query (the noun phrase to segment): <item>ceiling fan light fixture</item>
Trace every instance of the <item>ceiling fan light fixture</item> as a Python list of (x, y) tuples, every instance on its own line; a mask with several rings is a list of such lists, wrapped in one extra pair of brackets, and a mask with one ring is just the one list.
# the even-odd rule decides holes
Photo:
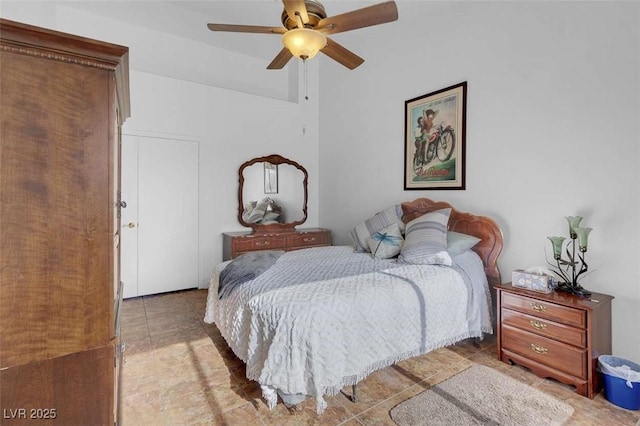
[(313, 58), (317, 53), (327, 45), (327, 40), (324, 34), (312, 29), (306, 28), (298, 28), (296, 29), (291, 29), (282, 35), (282, 43), (291, 53), (293, 55), (301, 59), (305, 60)]

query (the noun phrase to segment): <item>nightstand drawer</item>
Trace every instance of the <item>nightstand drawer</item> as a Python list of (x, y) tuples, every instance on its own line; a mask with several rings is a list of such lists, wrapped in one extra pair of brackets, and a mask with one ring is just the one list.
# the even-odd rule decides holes
[(576, 328), (551, 321), (546, 320), (539, 317), (529, 315), (502, 308), (502, 323), (511, 326), (549, 338), (560, 341), (582, 348), (586, 348), (586, 332), (584, 329)]
[(586, 328), (586, 315), (585, 311), (524, 296), (505, 292), (501, 292), (501, 306), (507, 308), (537, 317), (559, 322), (565, 324), (572, 325), (577, 327)]
[(283, 236), (264, 236), (262, 237), (255, 237), (245, 238), (241, 239), (236, 242), (236, 251), (240, 252), (274, 249), (283, 249), (287, 246), (286, 242), (286, 238)]
[(503, 338), (503, 348), (522, 355), (531, 360), (544, 364), (557, 370), (562, 371), (576, 377), (583, 378), (587, 378), (587, 356), (585, 349), (580, 349), (573, 346), (505, 325), (501, 325), (501, 330)]
[(316, 246), (329, 245), (330, 241), (330, 233), (326, 232), (311, 232), (307, 233), (299, 233), (288, 236), (288, 247), (294, 248), (295, 247), (311, 247)]

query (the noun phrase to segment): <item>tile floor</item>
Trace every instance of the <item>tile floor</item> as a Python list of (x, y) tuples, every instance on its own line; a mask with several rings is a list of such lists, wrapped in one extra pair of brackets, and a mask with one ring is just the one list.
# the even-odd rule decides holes
[(390, 366), (371, 375), (358, 385), (358, 403), (352, 403), (342, 395), (327, 398), (328, 408), (322, 416), (316, 416), (314, 400), (305, 401), (293, 414), (280, 402), (274, 410), (269, 410), (262, 400), (259, 386), (245, 378), (244, 365), (229, 349), (216, 327), (203, 322), (207, 290), (190, 290), (162, 295), (148, 296), (125, 300), (122, 313), (122, 337), (126, 345), (122, 370), (122, 424), (126, 426), (167, 425), (337, 425), (395, 425), (388, 413), (394, 406), (474, 364), (489, 366), (564, 400), (576, 408), (569, 425), (640, 425), (640, 411), (629, 411), (610, 404), (601, 394), (592, 400), (576, 395), (570, 387), (551, 380), (540, 379), (523, 368), (502, 363), (496, 359), (495, 339), (490, 336), (478, 345), (471, 340)]

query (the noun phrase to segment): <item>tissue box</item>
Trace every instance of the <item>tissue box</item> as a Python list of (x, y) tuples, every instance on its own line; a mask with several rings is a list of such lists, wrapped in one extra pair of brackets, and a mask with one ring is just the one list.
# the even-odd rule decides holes
[(543, 293), (550, 293), (554, 290), (553, 277), (546, 275), (542, 275), (530, 273), (523, 270), (514, 270), (512, 273), (512, 286)]

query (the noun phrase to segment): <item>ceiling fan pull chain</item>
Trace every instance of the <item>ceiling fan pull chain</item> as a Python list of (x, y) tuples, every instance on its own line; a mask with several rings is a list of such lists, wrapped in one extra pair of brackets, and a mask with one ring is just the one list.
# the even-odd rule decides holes
[(308, 100), (308, 67), (307, 60), (303, 60), (304, 74), (304, 92), (305, 96), (304, 97), (307, 102)]

